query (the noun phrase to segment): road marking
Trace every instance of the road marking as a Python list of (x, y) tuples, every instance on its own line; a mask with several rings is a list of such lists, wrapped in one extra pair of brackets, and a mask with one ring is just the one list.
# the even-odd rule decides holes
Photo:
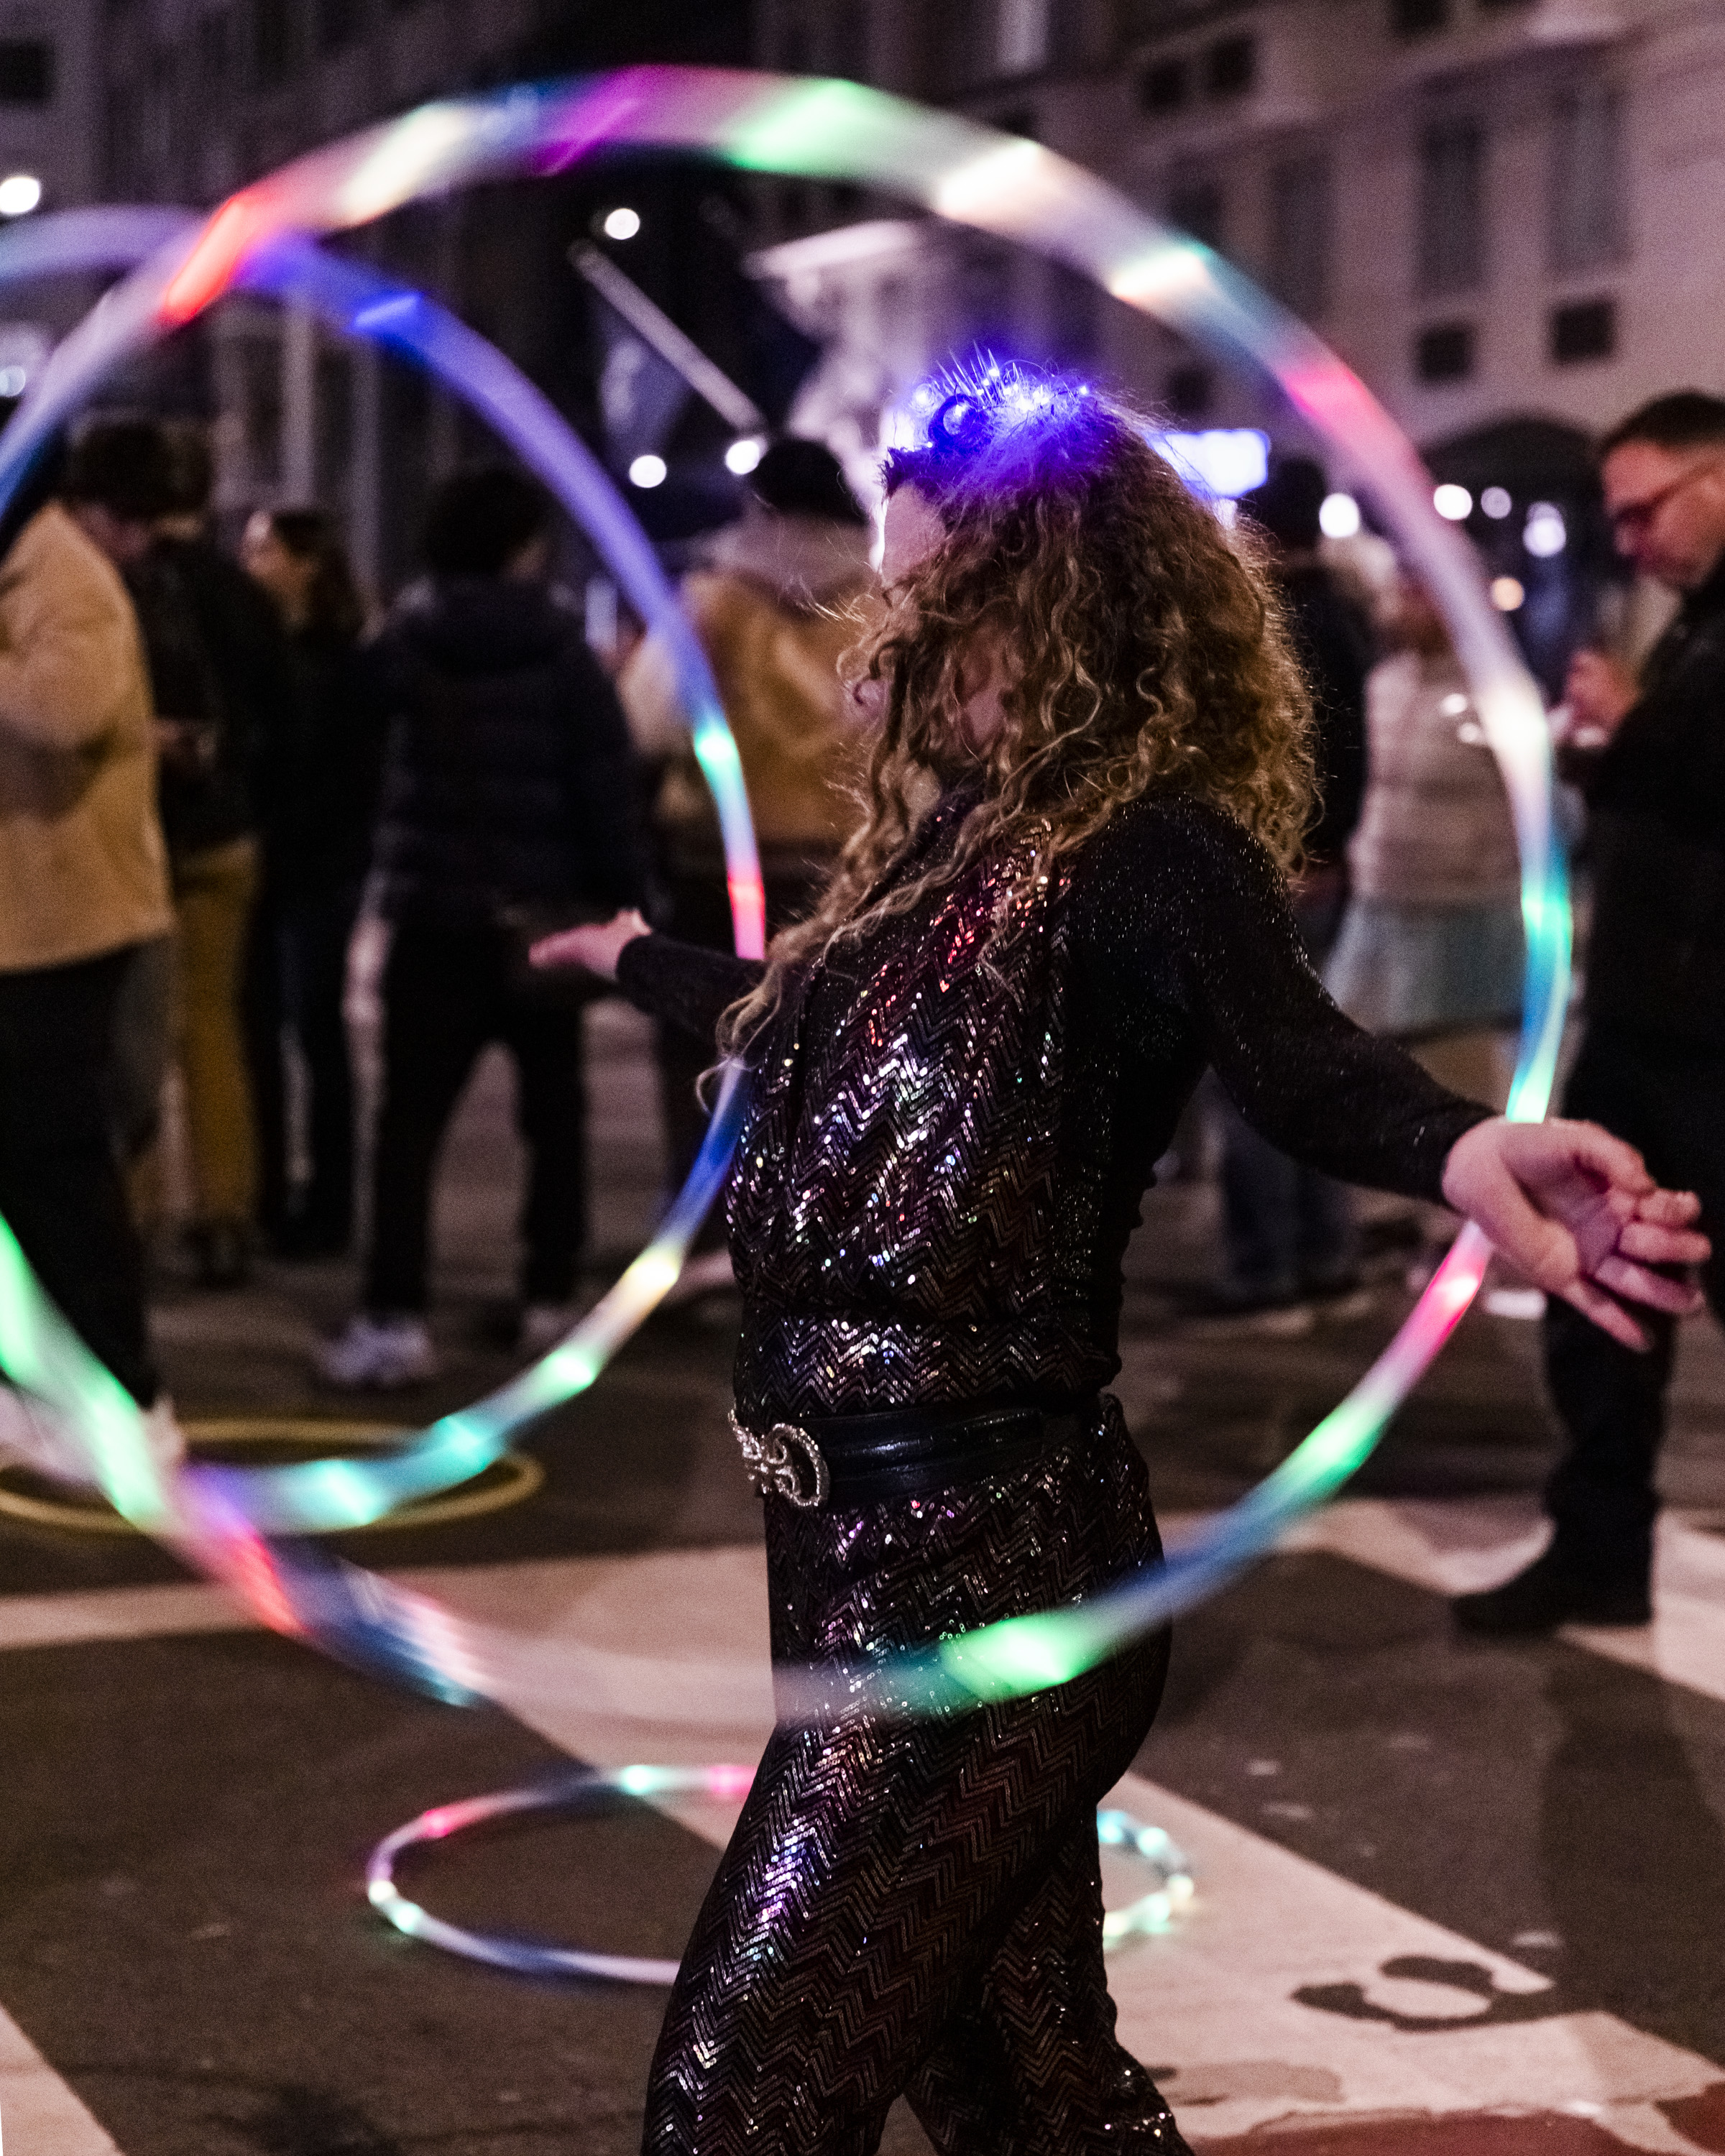
[[(1195, 1861), (1199, 1898), (1172, 1933), (1136, 1944), (1112, 1964), (1123, 2040), (1153, 2067), (1173, 2063), (1168, 2089), (1196, 2144), (1287, 2121), (1356, 2123), (1394, 2112), (1457, 2122), (1497, 2110), (1588, 2119), (1635, 2149), (1694, 2152), (1658, 2107), (1697, 2102), (1722, 2084), (1716, 2066), (1603, 2013), (1540, 2014), (1544, 1977), (1155, 1785), (1128, 1775), (1114, 1800), (1167, 1828)], [(771, 1723), (763, 1553), (757, 1545), (400, 1573), (403, 1584), (436, 1595), (472, 1624), (516, 1642), (501, 1703), (561, 1749), (598, 1766), (757, 1758)], [(1445, 1593), (1501, 1575), (1527, 1539), (1526, 1508), (1350, 1501), (1330, 1507), (1291, 1539)], [(1576, 1644), (1720, 1697), (1725, 1548), (1675, 1522), (1661, 1543), (1661, 1623), (1654, 1639), (1577, 1632)], [(192, 1585), (0, 1599), (0, 1644), (18, 1646), (236, 1629), (243, 1622), (218, 1589)], [(729, 1838), (737, 1808), (694, 1799), (662, 1808), (716, 1847)], [(28, 2138), (23, 2156), (95, 2156), (112, 2148), (91, 2120), (94, 2143)], [(55, 2077), (25, 2046), (38, 2102), (53, 2102)], [(89, 2118), (68, 2090), (59, 2098), (66, 2118)], [(1712, 1640), (1714, 1667), (1702, 1666), (1702, 1641)]]
[[(1285, 1553), (1323, 1550), (1443, 1595), (1455, 1595), (1498, 1583), (1538, 1552), (1548, 1531), (1528, 1502), (1522, 1500), (1343, 1500), (1323, 1508), (1299, 1524), (1281, 1547)], [(1568, 1644), (1719, 1701), (1725, 1701), (1725, 1539), (1669, 1512), (1658, 1522), (1654, 1623), (1625, 1630), (1567, 1625), (1560, 1635)]]
[[(1167, 1829), (1194, 1862), (1199, 1896), (1189, 1917), (1166, 1936), (1137, 1943), (1110, 1964), (1123, 2041), (1153, 2068), (1175, 2061), (1167, 2092), (1196, 2145), (1283, 2121), (1358, 2120), (1395, 2112), (1457, 2119), (1486, 2112), (1565, 2113), (1614, 2133), (1632, 2149), (1694, 2153), (1656, 2107), (1697, 2098), (1722, 2080), (1717, 2066), (1603, 2013), (1540, 2014), (1548, 1979), (1135, 1775), (1127, 1775), (1109, 1800)], [(747, 1712), (750, 1672), (765, 1673), (768, 1648), (764, 1555), (757, 1548), (732, 1548), (577, 1562), (551, 1604), (542, 1566), (445, 1576), (442, 1591), (468, 1616), (491, 1626), (539, 1631), (551, 1666), (560, 1651), (634, 1658), (637, 1688), (625, 1717), (529, 1676), (506, 1705), (557, 1747), (597, 1765), (757, 1758), (771, 1726), (765, 1681)], [(694, 1673), (717, 1670), (740, 1710), (727, 1729), (692, 1728), (677, 1717)], [(727, 1840), (739, 1808), (704, 1799), (667, 1801), (662, 1808), (717, 1847)], [(1379, 2013), (1437, 2027), (1395, 2027)], [(664, 1723), (644, 1720), (663, 1702)]]
[(8, 2135), (13, 2156), (120, 2156), (116, 2143), (66, 2083), (52, 2069), (3, 2010), (0, 2010), (0, 2152), (3, 2152)]

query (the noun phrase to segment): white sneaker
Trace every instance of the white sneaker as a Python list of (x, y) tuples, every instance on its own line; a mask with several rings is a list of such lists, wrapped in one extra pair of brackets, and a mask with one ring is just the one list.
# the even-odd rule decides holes
[(313, 1354), (318, 1373), (330, 1383), (353, 1389), (393, 1390), (424, 1383), (439, 1375), (441, 1364), (424, 1322), (416, 1316), (399, 1314), (376, 1317), (362, 1312), (353, 1316), (339, 1337), (321, 1343)]
[(572, 1304), (531, 1301), (524, 1306), (521, 1317), (517, 1345), (521, 1352), (537, 1358), (549, 1352), (573, 1328), (581, 1314)]

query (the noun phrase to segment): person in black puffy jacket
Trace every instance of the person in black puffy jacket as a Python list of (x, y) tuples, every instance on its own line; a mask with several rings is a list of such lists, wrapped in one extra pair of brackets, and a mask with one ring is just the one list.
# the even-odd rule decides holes
[(429, 1212), (434, 1163), (447, 1122), (479, 1055), (493, 1040), (507, 1045), (518, 1065), (518, 1119), (531, 1155), (521, 1293), (522, 1344), (546, 1347), (567, 1326), (587, 1214), (580, 1007), (543, 992), (524, 964), (524, 935), (547, 922), (641, 902), (648, 880), (627, 725), (608, 679), (587, 648), (579, 611), (548, 580), (550, 503), (538, 486), (513, 470), (489, 467), (456, 475), (434, 495), (424, 539), (430, 577), (403, 596), (374, 649), (392, 719), (372, 865), (372, 905), (393, 932), (382, 983), (384, 1088), (372, 1168), (372, 1218), (363, 1309), (318, 1356), (323, 1375), (339, 1384), (386, 1388), (431, 1377), (437, 1363), (426, 1324)]

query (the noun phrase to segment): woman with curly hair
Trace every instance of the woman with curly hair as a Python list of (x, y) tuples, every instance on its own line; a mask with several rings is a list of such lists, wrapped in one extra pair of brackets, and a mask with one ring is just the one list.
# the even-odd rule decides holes
[[(774, 1661), (855, 1666), (993, 1621), (1089, 1596), (1160, 1552), (1144, 1467), (1111, 1398), (1123, 1251), (1154, 1163), (1206, 1064), (1267, 1137), (1331, 1173), (1450, 1203), (1470, 1213), (1534, 1276), (1626, 1339), (1640, 1334), (1622, 1300), (1688, 1308), (1689, 1289), (1645, 1268), (1699, 1257), (1693, 1201), (1656, 1190), (1632, 1151), (1588, 1125), (1511, 1126), (1454, 1096), (1341, 1016), (1306, 965), (1282, 890), (1312, 808), (1307, 699), (1263, 573), (1147, 445), (1140, 420), (1081, 382), (999, 369), (948, 387), (920, 445), (887, 459), (883, 614), (850, 666), (855, 687), (881, 706), (865, 814), (813, 917), (778, 937), (763, 968), (670, 942), (629, 914), (542, 946), (542, 963), (583, 964), (746, 1059), (753, 1079), (728, 1201), (733, 1257), (744, 1300), (735, 1425), (764, 1497)], [(1035, 1697), (900, 1721), (865, 1700), (777, 1728), (685, 1954), (653, 2066), (644, 2144), (652, 2156), (865, 2156), (901, 2092), (941, 2152), (1177, 2152), (1187, 2147), (1149, 2076), (1117, 2043), (1104, 1977), (1096, 1804), (1138, 1753), (1159, 1701), (1168, 1645), (1162, 1633)]]

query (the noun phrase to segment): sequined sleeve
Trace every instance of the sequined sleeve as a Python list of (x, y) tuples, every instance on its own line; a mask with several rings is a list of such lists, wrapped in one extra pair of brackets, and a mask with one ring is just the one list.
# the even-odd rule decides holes
[(1104, 832), (1075, 890), (1076, 945), (1101, 1009), (1111, 1009), (1128, 1044), (1156, 1060), (1156, 1045), (1183, 1023), (1249, 1122), (1280, 1147), (1306, 1163), (1351, 1182), (1439, 1200), (1444, 1161), (1458, 1137), (1492, 1111), (1447, 1091), (1394, 1045), (1362, 1031), (1330, 1000), (1307, 959), (1277, 874), (1265, 850), (1228, 816), (1194, 803), (1144, 803), (1123, 814)]
[(746, 994), (762, 979), (762, 963), (685, 943), (657, 933), (635, 937), (622, 947), (616, 976), (620, 991), (636, 1008), (714, 1043), (720, 1016), (730, 1004)]

